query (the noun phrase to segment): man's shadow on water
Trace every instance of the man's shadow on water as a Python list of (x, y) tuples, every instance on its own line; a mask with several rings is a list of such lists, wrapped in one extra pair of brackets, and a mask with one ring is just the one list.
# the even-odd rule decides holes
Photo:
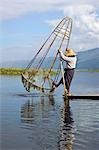
[(74, 138), (74, 130), (73, 132), (74, 128), (74, 121), (72, 115), (72, 113), (70, 108), (70, 104), (68, 99), (64, 98), (64, 103), (61, 116), (60, 132), (59, 146), (59, 150), (72, 150)]

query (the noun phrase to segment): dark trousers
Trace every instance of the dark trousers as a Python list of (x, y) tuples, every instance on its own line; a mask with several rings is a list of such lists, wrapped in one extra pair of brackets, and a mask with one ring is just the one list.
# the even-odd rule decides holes
[[(65, 68), (64, 72), (65, 70), (64, 75), (65, 83), (67, 91), (69, 92), (72, 79), (73, 79), (74, 73), (74, 69), (69, 69)], [(61, 79), (57, 85), (57, 87), (61, 84), (63, 84), (63, 78), (61, 78)]]

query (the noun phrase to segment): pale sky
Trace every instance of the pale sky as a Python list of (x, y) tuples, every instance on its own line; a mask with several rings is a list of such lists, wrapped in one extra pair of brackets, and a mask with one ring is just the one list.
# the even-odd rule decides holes
[(69, 0), (69, 2), (65, 2), (68, 0), (1, 0), (0, 3), (0, 51), (1, 55), (0, 62), (4, 61), (15, 60), (31, 59), (33, 55), (40, 47), (52, 31), (56, 25), (56, 22), (67, 16), (71, 17), (73, 20), (73, 26), (71, 38), (70, 42), (70, 46), (77, 52), (99, 47), (99, 0)]

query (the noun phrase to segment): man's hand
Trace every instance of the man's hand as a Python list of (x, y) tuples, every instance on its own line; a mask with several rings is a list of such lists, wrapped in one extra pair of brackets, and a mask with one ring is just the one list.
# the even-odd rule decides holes
[(59, 54), (62, 50), (60, 49), (58, 49)]

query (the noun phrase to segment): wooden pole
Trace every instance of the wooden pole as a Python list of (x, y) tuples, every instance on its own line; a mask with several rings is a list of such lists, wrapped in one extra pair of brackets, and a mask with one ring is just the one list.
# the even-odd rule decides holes
[(65, 99), (69, 98), (67, 96), (67, 91), (65, 81), (64, 75), (64, 71), (61, 58), (60, 59), (61, 71), (62, 76), (63, 80), (64, 90), (64, 96), (67, 98)]

